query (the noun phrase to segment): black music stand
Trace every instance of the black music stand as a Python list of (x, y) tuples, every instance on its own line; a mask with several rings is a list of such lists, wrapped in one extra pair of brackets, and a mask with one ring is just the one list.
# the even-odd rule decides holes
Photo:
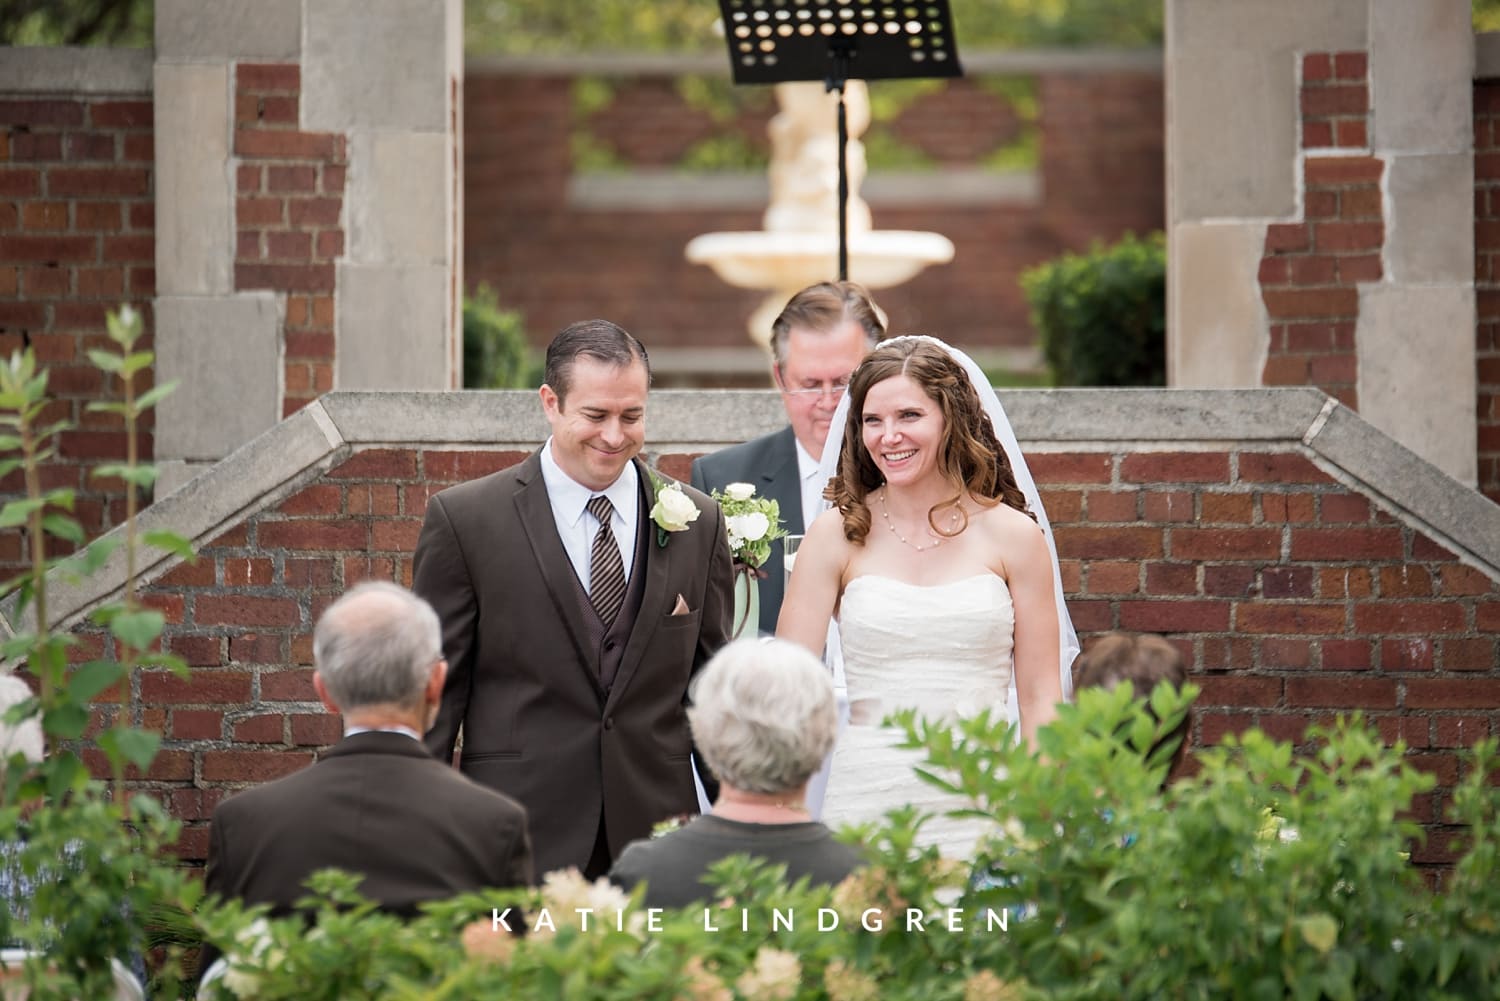
[(719, 0), (735, 84), (756, 84), (823, 80), (827, 91), (837, 91), (839, 240), (839, 280), (848, 279), (847, 221), (848, 177), (846, 152), (848, 139), (844, 91), (848, 79), (941, 78), (962, 76), (948, 0)]

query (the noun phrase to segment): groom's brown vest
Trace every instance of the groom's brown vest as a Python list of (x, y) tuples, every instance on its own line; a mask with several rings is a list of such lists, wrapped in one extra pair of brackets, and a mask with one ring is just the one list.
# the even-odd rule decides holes
[(614, 682), (633, 625), (640, 611), (644, 588), (647, 547), (656, 527), (649, 517), (649, 499), (642, 484), (638, 490), (637, 534), (634, 560), (623, 604), (607, 632), (576, 569), (573, 576), (576, 595), (582, 609), (590, 647), (598, 653), (601, 706)]

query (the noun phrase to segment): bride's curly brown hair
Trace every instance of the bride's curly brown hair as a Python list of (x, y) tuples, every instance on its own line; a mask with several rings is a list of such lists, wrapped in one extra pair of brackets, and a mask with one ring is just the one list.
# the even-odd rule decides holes
[[(872, 386), (898, 375), (907, 375), (938, 405), (945, 423), (938, 459), (938, 469), (953, 488), (952, 495), (930, 508), (927, 521), (934, 532), (948, 538), (963, 532), (968, 520), (961, 503), (967, 492), (990, 504), (1003, 503), (1036, 519), (1017, 484), (1011, 465), (999, 442), (977, 392), (963, 367), (943, 348), (925, 340), (899, 339), (878, 346), (855, 370), (849, 386), (849, 408), (837, 470), (824, 493), (842, 514), (846, 539), (861, 546), (870, 530), (871, 514), (865, 498), (885, 482), (862, 440), (863, 405)], [(940, 517), (950, 510), (958, 514), (958, 524), (947, 531), (939, 526)]]

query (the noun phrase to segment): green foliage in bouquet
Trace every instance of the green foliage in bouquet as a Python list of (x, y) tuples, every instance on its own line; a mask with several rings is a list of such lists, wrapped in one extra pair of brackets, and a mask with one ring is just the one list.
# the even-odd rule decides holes
[(1165, 384), (1165, 244), (1161, 233), (1140, 240), (1129, 234), (1113, 246), (1096, 245), (1087, 255), (1067, 254), (1024, 272), (1020, 281), (1031, 308), (1031, 319), (1040, 336), (1042, 349), (1058, 386), (1160, 386)]
[(719, 504), (725, 516), (731, 554), (736, 563), (755, 569), (760, 568), (770, 558), (772, 544), (787, 534), (779, 512), (779, 502), (773, 498), (757, 497), (754, 485), (745, 483), (732, 483), (711, 495)]
[[(160, 734), (132, 725), (129, 697), (133, 675), (142, 665), (187, 672), (177, 658), (152, 650), (164, 626), (161, 613), (144, 607), (135, 596), (136, 560), (141, 543), (191, 558), (187, 542), (169, 532), (136, 533), (137, 492), (154, 484), (155, 469), (138, 461), (137, 432), (141, 416), (173, 388), (164, 384), (137, 395), (135, 377), (151, 366), (152, 353), (137, 349), (144, 328), (140, 316), (128, 307), (107, 317), (111, 347), (88, 352), (96, 367), (120, 379), (120, 399), (90, 404), (90, 409), (118, 415), (127, 435), (127, 461), (95, 468), (93, 477), (118, 481), (125, 491), (126, 519), (121, 529), (66, 557), (49, 556), (51, 549), (83, 545), (85, 534), (73, 515), (72, 489), (42, 490), (41, 467), (57, 454), (57, 436), (71, 427), (67, 421), (45, 422), (48, 375), (28, 348), (0, 365), (0, 474), (21, 470), (26, 493), (0, 508), (0, 528), (24, 528), (31, 566), (2, 589), (7, 619), (17, 630), (1, 651), (9, 669), (32, 675), (36, 694), (5, 713), (7, 724), (38, 720), (48, 748), (44, 761), (33, 763), (18, 754), (3, 763), (4, 782), (0, 787), (0, 853), (19, 898), (0, 910), (0, 943), (31, 952), (21, 978), (35, 999), (111, 996), (113, 980), (109, 962), (139, 954), (144, 949), (146, 916), (163, 907), (181, 909), (194, 907), (199, 893), (164, 856), (179, 830), (157, 802), (146, 795), (124, 796), (127, 768), (145, 773), (155, 756)], [(127, 582), (122, 597), (95, 608), (89, 620), (104, 631), (115, 655), (71, 665), (75, 636), (53, 630), (48, 608), (48, 583), (74, 580), (122, 562)], [(112, 778), (108, 784), (92, 779), (81, 755), (82, 741), (96, 712), (104, 722), (88, 739), (102, 754)], [(112, 716), (98, 700), (113, 689), (120, 697)], [(168, 961), (164, 974), (167, 991), (175, 982), (175, 961)]]

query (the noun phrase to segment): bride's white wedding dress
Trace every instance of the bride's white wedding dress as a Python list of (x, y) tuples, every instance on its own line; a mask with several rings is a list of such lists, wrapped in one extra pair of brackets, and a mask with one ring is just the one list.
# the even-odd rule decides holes
[(850, 580), (840, 600), (839, 631), (851, 717), (836, 743), (821, 819), (832, 826), (880, 820), (888, 809), (907, 803), (937, 815), (922, 827), (922, 844), (936, 844), (947, 858), (969, 859), (986, 821), (944, 817), (943, 810), (969, 804), (922, 781), (911, 768), (922, 760), (922, 752), (897, 749), (901, 734), (879, 722), (895, 709), (914, 708), (920, 717), (949, 720), (989, 710), (1006, 714), (1012, 667), (1014, 610), (1005, 580), (988, 572), (939, 585), (915, 585), (887, 577), (867, 575)]

